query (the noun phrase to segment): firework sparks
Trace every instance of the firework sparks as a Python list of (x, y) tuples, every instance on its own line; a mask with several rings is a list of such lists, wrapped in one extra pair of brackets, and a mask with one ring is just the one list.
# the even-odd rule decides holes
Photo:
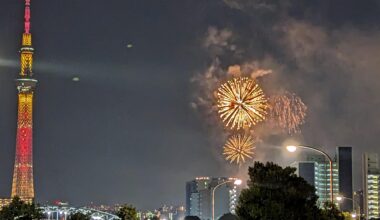
[(264, 120), (267, 112), (268, 104), (267, 100), (262, 90), (259, 86), (255, 81), (246, 77), (238, 77), (240, 78), (235, 78), (222, 85), (217, 91), (218, 105), (220, 117), (227, 127), (233, 129), (235, 128), (239, 130), (241, 128), (250, 127)]
[(246, 135), (238, 134), (231, 137), (227, 142), (224, 147), (224, 150), (223, 154), (230, 163), (236, 163), (240, 165), (245, 162), (247, 158), (252, 159), (253, 157), (255, 146), (254, 148), (254, 143), (255, 143), (252, 137), (248, 135)]
[(272, 122), (273, 122), (280, 128), (287, 131), (289, 134), (296, 133), (300, 133), (300, 127), (305, 121), (307, 106), (302, 102), (301, 98), (293, 93), (286, 92), (282, 95), (276, 95), (270, 98), (270, 118)]

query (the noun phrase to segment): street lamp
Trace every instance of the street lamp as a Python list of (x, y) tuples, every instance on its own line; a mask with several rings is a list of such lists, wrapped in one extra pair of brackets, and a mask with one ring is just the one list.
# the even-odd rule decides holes
[(310, 146), (305, 146), (302, 145), (298, 146), (286, 146), (286, 149), (290, 152), (292, 153), (296, 151), (298, 147), (299, 148), (300, 148), (312, 150), (324, 155), (327, 159), (328, 157), (330, 168), (330, 199), (332, 203), (334, 203), (333, 188), (333, 163), (331, 157), (325, 152), (321, 150)]
[[(336, 195), (336, 200), (339, 202), (343, 201), (343, 199), (351, 200), (351, 201), (355, 203), (358, 208), (359, 206), (358, 214), (360, 219), (361, 214), (360, 209), (360, 204), (358, 203), (359, 202), (350, 198), (339, 195), (337, 197)], [(356, 209), (354, 214), (353, 212), (351, 215), (354, 218), (356, 218)]]
[(228, 183), (234, 183), (234, 185), (240, 185), (242, 184), (242, 180), (238, 179), (234, 179), (236, 180), (228, 180), (221, 183), (215, 186), (212, 191), (212, 220), (215, 220), (215, 192), (216, 189), (221, 186)]

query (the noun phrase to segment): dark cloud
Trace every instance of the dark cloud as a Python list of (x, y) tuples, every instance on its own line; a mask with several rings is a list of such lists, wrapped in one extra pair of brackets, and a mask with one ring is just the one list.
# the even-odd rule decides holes
[(261, 10), (269, 12), (274, 12), (284, 9), (282, 8), (290, 3), (286, 0), (282, 1), (260, 0), (223, 0), (228, 6), (234, 9), (237, 9), (245, 11), (252, 10)]

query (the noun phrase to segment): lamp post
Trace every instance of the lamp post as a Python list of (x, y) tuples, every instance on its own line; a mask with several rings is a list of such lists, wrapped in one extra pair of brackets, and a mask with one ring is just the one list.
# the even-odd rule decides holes
[(324, 155), (329, 161), (330, 169), (330, 199), (332, 203), (334, 203), (333, 188), (333, 163), (331, 157), (325, 152), (317, 148), (316, 148), (309, 146), (305, 146), (301, 145), (299, 146), (288, 146), (286, 147), (289, 152), (294, 152), (298, 149), (296, 148), (300, 148), (312, 150)]
[[(356, 201), (350, 198), (339, 195), (335, 197), (337, 198), (335, 199), (339, 202), (340, 202), (344, 199), (350, 200), (354, 203), (355, 203), (358, 208), (359, 206), (358, 214), (360, 220), (361, 217), (361, 213), (360, 208), (361, 208), (359, 203), (357, 202), (359, 201)], [(355, 218), (356, 218), (356, 211), (355, 209), (355, 213), (352, 213), (352, 217)]]
[(225, 181), (215, 186), (212, 190), (212, 220), (216, 220), (214, 219), (215, 217), (215, 190), (219, 187), (225, 184), (230, 183), (234, 183), (234, 185), (240, 185), (242, 184), (242, 180), (238, 179), (234, 180), (231, 180)]

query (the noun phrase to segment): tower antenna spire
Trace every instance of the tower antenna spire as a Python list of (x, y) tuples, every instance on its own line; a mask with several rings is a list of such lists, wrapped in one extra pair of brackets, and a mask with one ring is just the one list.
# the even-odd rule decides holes
[(25, 0), (25, 4), (24, 23), (24, 32), (22, 38), (21, 59), (21, 68), (20, 75), (26, 77), (30, 77), (34, 74), (32, 72), (33, 60), (33, 56), (34, 50), (32, 46), (32, 35), (30, 31), (31, 27), (31, 12), (30, 8), (31, 4), (31, 0)]
[(30, 20), (31, 16), (30, 9), (30, 0), (25, 0), (25, 14), (24, 19), (25, 17), (24, 28), (24, 33), (30, 33)]

